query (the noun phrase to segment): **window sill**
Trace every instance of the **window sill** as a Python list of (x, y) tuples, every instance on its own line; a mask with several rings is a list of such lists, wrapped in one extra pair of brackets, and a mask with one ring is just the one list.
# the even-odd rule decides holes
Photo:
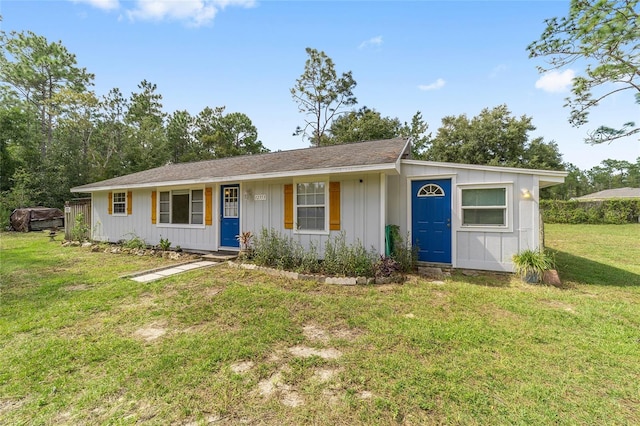
[(294, 230), (293, 233), (297, 235), (330, 235), (330, 231), (326, 230)]
[(513, 232), (513, 228), (508, 226), (488, 225), (463, 225), (457, 230), (464, 232), (501, 232), (505, 233), (509, 232)]
[(205, 229), (207, 225), (201, 224), (172, 224), (162, 223), (158, 223), (155, 225), (159, 228), (171, 228), (192, 229)]

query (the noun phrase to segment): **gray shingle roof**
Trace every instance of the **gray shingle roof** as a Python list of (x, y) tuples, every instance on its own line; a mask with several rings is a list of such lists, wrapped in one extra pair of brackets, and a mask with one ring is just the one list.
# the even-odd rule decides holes
[(618, 198), (640, 198), (640, 188), (630, 188), (623, 188), (611, 189), (605, 190), (575, 198), (576, 200), (583, 201), (600, 200)]
[(87, 192), (107, 188), (145, 186), (156, 184), (201, 181), (220, 181), (229, 176), (243, 176), (254, 175), (259, 178), (270, 174), (330, 169), (353, 169), (393, 164), (399, 159), (407, 156), (407, 140), (403, 138), (390, 139), (322, 147), (317, 147), (275, 152), (256, 155), (250, 155), (187, 163), (171, 164), (148, 170), (76, 187), (71, 189), (72, 192)]

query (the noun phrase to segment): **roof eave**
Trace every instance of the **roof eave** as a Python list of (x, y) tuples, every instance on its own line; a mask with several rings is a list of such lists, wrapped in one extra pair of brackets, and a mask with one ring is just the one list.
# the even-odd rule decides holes
[(386, 163), (370, 165), (350, 166), (315, 169), (290, 171), (239, 175), (215, 177), (206, 177), (197, 179), (151, 182), (139, 184), (108, 185), (100, 186), (80, 186), (71, 188), (70, 192), (75, 193), (89, 193), (120, 189), (137, 189), (161, 187), (177, 186), (200, 185), (210, 183), (244, 182), (248, 181), (270, 179), (279, 179), (293, 177), (324, 175), (352, 173), (362, 173), (383, 172), (389, 174), (399, 174), (399, 165), (397, 161), (393, 163)]
[(568, 171), (545, 170), (510, 167), (498, 166), (481, 165), (457, 163), (443, 162), (439, 162), (408, 159), (410, 160), (402, 160), (402, 163), (409, 164), (423, 165), (435, 167), (448, 167), (460, 169), (465, 169), (514, 173), (536, 175), (541, 177), (548, 178), (552, 180), (556, 178), (562, 178), (562, 180), (557, 183), (562, 183), (568, 174)]

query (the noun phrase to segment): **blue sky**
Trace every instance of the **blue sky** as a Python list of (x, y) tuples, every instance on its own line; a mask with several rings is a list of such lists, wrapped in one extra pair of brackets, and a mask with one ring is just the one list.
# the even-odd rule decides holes
[(351, 70), (357, 83), (358, 107), (365, 106), (407, 122), (419, 109), (435, 134), (443, 116), (464, 114), (475, 117), (483, 108), (506, 104), (515, 116), (530, 115), (537, 130), (530, 135), (556, 141), (565, 160), (587, 170), (606, 158), (634, 161), (640, 156), (640, 143), (634, 137), (595, 147), (582, 142), (587, 132), (602, 124), (617, 125), (639, 119), (640, 109), (625, 92), (593, 111), (589, 125), (576, 129), (567, 124), (569, 110), (563, 107), (572, 75), (580, 74), (579, 66), (542, 78), (535, 66), (543, 63), (529, 58), (525, 47), (540, 36), (545, 18), (567, 15), (568, 1), (449, 1), (313, 1), (191, 0), (175, 1), (153, 0), (81, 0), (35, 1), (1, 0), (2, 30), (30, 30), (52, 41), (60, 41), (76, 56), (79, 64), (95, 74), (95, 93), (102, 96), (115, 86), (128, 96), (144, 78), (158, 86), (166, 113), (184, 109), (195, 115), (205, 107), (226, 106), (226, 112), (243, 112), (251, 118), (265, 146), (276, 151), (309, 146), (307, 142), (291, 134), (304, 121), (289, 93), (304, 68), (306, 46), (325, 51), (335, 62), (338, 73)]

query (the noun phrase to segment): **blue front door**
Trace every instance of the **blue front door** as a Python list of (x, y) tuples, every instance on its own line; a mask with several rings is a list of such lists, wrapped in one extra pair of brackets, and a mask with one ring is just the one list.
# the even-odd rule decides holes
[(451, 179), (438, 179), (436, 180), (427, 180), (413, 181), (411, 185), (412, 193), (412, 244), (418, 247), (418, 261), (451, 264)]
[(223, 185), (221, 188), (221, 215), (220, 238), (220, 246), (225, 247), (239, 247), (239, 241), (236, 239), (239, 234), (239, 218), (240, 208), (239, 185)]

